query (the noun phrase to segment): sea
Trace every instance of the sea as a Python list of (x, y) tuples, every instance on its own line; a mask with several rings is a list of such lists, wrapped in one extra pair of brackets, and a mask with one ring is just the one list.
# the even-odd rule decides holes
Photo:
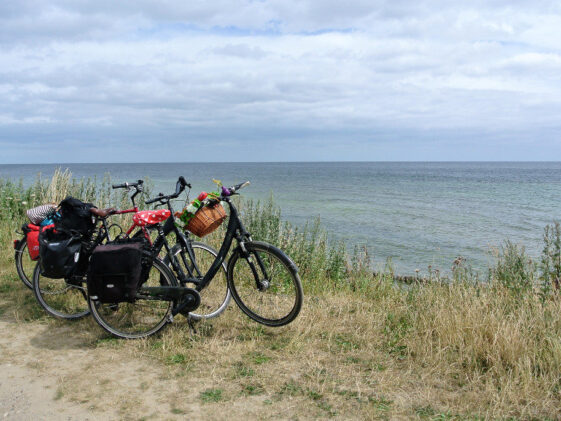
[(213, 190), (213, 179), (220, 179), (226, 186), (249, 180), (252, 184), (242, 191), (243, 196), (258, 200), (268, 200), (271, 196), (281, 209), (282, 217), (294, 225), (303, 226), (319, 217), (332, 242), (343, 241), (349, 250), (366, 247), (371, 257), (374, 270), (382, 269), (389, 258), (397, 274), (427, 273), (428, 267), (448, 273), (455, 259), (461, 256), (469, 266), (483, 275), (495, 262), (496, 254), (506, 240), (522, 245), (533, 259), (538, 259), (543, 247), (543, 231), (545, 226), (561, 219), (561, 162), (302, 162), (276, 163), (190, 163), (20, 164), (0, 165), (0, 178), (22, 179), (25, 185), (32, 184), (40, 173), (43, 178), (51, 177), (56, 168), (69, 169), (76, 178), (96, 176), (99, 181), (108, 172), (114, 184), (148, 177), (154, 185), (154, 192), (172, 193), (178, 176), (183, 175), (193, 186), (193, 193)]

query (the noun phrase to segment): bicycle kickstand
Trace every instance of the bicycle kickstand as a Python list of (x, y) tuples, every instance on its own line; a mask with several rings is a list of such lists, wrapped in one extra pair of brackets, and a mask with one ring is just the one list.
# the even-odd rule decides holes
[(189, 316), (187, 316), (187, 319), (189, 327), (193, 332), (195, 334), (197, 334), (197, 331), (195, 327), (195, 323), (194, 319), (193, 319)]

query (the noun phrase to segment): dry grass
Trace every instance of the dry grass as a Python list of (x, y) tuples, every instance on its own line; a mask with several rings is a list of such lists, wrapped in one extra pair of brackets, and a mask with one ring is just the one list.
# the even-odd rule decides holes
[[(263, 327), (243, 316), (234, 304), (218, 319), (198, 324), (193, 333), (181, 317), (158, 336), (139, 341), (121, 341), (109, 338), (89, 319), (70, 325), (46, 318), (16, 277), (10, 250), (4, 250), (0, 258), (0, 317), (20, 320), (26, 323), (46, 323), (53, 331), (71, 325), (67, 332), (87, 349), (117, 357), (80, 376), (62, 375), (56, 395), (61, 401), (86, 402), (98, 411), (109, 403), (125, 418), (138, 419), (141, 413), (161, 415), (155, 408), (165, 404), (168, 418), (181, 417), (197, 408), (206, 418), (313, 419), (321, 418), (352, 419), (559, 419), (561, 415), (561, 333), (560, 297), (554, 290), (545, 296), (539, 285), (530, 283), (516, 288), (507, 280), (516, 278), (509, 271), (515, 269), (504, 262), (512, 257), (526, 274), (529, 269), (516, 251), (501, 261), (488, 283), (478, 283), (461, 271), (455, 274), (456, 281), (399, 287), (387, 276), (375, 277), (365, 270), (364, 261), (335, 274), (321, 277), (311, 265), (302, 274), (307, 293), (302, 313), (290, 326), (275, 329)], [(126, 393), (113, 385), (103, 376), (114, 369), (125, 370), (120, 363), (130, 360), (129, 370), (142, 370), (143, 365), (155, 366), (161, 374), (136, 385), (139, 391), (168, 390), (149, 405), (139, 400), (126, 400)], [(320, 232), (313, 241), (325, 254), (312, 260), (337, 265)], [(282, 237), (283, 227), (275, 235)], [(1, 229), (4, 240), (9, 235)], [(262, 230), (271, 234), (271, 227)]]
[[(192, 402), (180, 399), (183, 393), (196, 392), (196, 400), (211, 418), (224, 418), (224, 414), (237, 413), (262, 418), (320, 418), (333, 417), (351, 419), (381, 418), (474, 419), (479, 418), (556, 419), (560, 417), (561, 320), (558, 314), (559, 301), (550, 301), (543, 305), (537, 300), (528, 299), (514, 303), (509, 290), (458, 285), (428, 285), (402, 290), (381, 283), (375, 294), (360, 297), (352, 293), (329, 293), (307, 298), (303, 313), (293, 324), (280, 329), (265, 328), (249, 320), (233, 307), (217, 320), (198, 324), (196, 334), (181, 320), (165, 329), (159, 336), (140, 341), (121, 341), (109, 338), (90, 320), (74, 324), (67, 334), (89, 347), (117, 353), (118, 359), (96, 368), (91, 374), (113, 370), (111, 363), (121, 368), (123, 360), (130, 360), (129, 370), (137, 370), (144, 364), (159, 364), (162, 376), (149, 382), (151, 387), (174, 389), (168, 400), (177, 411), (187, 411)], [(66, 376), (60, 386), (66, 399), (89, 402), (102, 408), (108, 398), (125, 413), (135, 412), (122, 396), (124, 392), (106, 387), (93, 391), (87, 371), (83, 376)], [(30, 300), (22, 305), (3, 304), (5, 316), (36, 313), (36, 305)], [(50, 329), (57, 329), (67, 324), (33, 316), (31, 323), (49, 323)], [(16, 298), (29, 293), (17, 286), (10, 296)]]

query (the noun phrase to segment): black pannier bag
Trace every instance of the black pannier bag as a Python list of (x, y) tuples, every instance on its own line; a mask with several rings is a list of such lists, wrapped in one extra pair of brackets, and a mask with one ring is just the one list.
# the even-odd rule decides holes
[(95, 226), (95, 220), (92, 215), (90, 209), (96, 207), (90, 203), (85, 203), (68, 195), (59, 205), (60, 220), (56, 222), (56, 227), (69, 231), (76, 231), (82, 234), (88, 234)]
[(98, 300), (103, 303), (114, 303), (126, 301), (132, 302), (135, 298), (137, 290), (146, 279), (147, 272), (143, 263), (142, 252), (143, 246), (142, 242), (125, 242), (127, 243), (99, 245), (95, 248), (90, 259), (87, 281), (89, 294), (92, 299)]
[(41, 275), (50, 278), (69, 278), (74, 272), (80, 259), (81, 246), (81, 242), (80, 238), (52, 229), (47, 229), (40, 233), (39, 238), (39, 252), (41, 271)]

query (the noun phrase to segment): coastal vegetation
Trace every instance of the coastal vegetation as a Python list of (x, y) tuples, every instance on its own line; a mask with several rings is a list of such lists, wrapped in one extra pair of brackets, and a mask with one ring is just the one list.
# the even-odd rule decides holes
[[(213, 420), (240, 414), (261, 418), (311, 419), (316, 418), (375, 419), (410, 418), (438, 420), (505, 419), (558, 419), (561, 415), (561, 291), (561, 225), (555, 222), (544, 228), (542, 257), (536, 262), (526, 255), (523, 246), (507, 240), (497, 251), (496, 262), (486, 273), (475, 273), (462, 258), (455, 261), (448, 276), (432, 268), (403, 284), (395, 281), (391, 263), (374, 274), (368, 250), (357, 248), (350, 254), (343, 243), (332, 242), (318, 219), (301, 228), (283, 221), (280, 209), (271, 201), (259, 202), (247, 200), (240, 203), (244, 221), (255, 239), (278, 245), (297, 262), (306, 294), (302, 314), (291, 324), (282, 328), (266, 328), (244, 317), (234, 304), (218, 319), (197, 324), (194, 332), (182, 318), (158, 336), (138, 341), (120, 341), (109, 337), (89, 319), (70, 324), (47, 318), (35, 302), (32, 293), (21, 284), (14, 269), (12, 240), (18, 237), (14, 232), (25, 220), (25, 209), (47, 202), (57, 202), (69, 194), (102, 206), (128, 207), (130, 203), (124, 192), (111, 190), (109, 174), (102, 179), (73, 179), (69, 172), (57, 171), (51, 180), (38, 179), (30, 188), (8, 180), (0, 180), (0, 275), (0, 318), (24, 324), (46, 323), (53, 332), (70, 326), (65, 335), (74, 335), (82, 347), (116, 353), (121, 360), (157, 361), (164, 375), (157, 380), (162, 388), (172, 381), (175, 389), (163, 402), (166, 417), (173, 419), (189, 412), (194, 401)], [(92, 403), (92, 411), (102, 411), (101, 399), (110, 399), (123, 418), (138, 419), (155, 403), (138, 402), (131, 406), (121, 399), (116, 384), (96, 382), (95, 373), (78, 376), (61, 376), (53, 399)], [(220, 229), (204, 240), (217, 247), (222, 233)], [(200, 379), (195, 387), (185, 379)], [(183, 399), (190, 392), (192, 400)]]

